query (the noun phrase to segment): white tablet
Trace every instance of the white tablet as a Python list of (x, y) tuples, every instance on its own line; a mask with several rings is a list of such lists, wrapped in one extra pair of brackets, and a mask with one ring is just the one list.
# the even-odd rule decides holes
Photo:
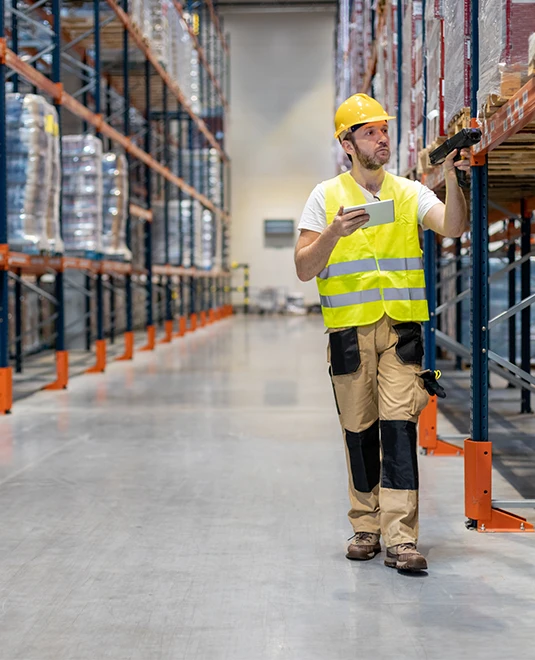
[(384, 224), (393, 223), (395, 219), (394, 214), (394, 204), (393, 200), (387, 200), (383, 201), (372, 202), (357, 206), (345, 207), (343, 213), (347, 213), (361, 209), (365, 209), (370, 216), (370, 220), (362, 227), (363, 229)]

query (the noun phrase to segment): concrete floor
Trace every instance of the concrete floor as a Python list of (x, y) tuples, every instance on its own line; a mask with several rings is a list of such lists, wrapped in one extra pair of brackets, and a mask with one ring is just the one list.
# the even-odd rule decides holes
[[(0, 659), (11, 660), (352, 660), (356, 658), (411, 660), (532, 658), (535, 633), (535, 535), (481, 535), (464, 530), (462, 459), (422, 457), (421, 549), (430, 557), (430, 574), (411, 578), (384, 567), (382, 554), (366, 564), (350, 563), (344, 558), (345, 540), (351, 535), (346, 519), (346, 476), (341, 438), (325, 366), (325, 339), (319, 319), (238, 319), (226, 321), (149, 354), (140, 354), (132, 364), (112, 364), (106, 374), (73, 379), (68, 392), (43, 392), (18, 403), (12, 416), (0, 420)], [(494, 495), (515, 497), (515, 490), (497, 473)]]

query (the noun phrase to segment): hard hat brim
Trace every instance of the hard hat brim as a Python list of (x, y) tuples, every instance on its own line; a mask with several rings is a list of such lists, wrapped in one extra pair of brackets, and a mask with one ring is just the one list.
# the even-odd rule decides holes
[[(397, 118), (394, 116), (390, 116), (386, 115), (388, 116), (383, 116), (373, 117), (369, 119), (362, 123), (362, 125), (366, 125), (371, 123), (375, 123), (383, 121), (395, 120)], [(336, 131), (334, 135), (335, 139), (338, 139), (342, 133), (349, 131), (351, 128), (351, 126), (343, 126)]]

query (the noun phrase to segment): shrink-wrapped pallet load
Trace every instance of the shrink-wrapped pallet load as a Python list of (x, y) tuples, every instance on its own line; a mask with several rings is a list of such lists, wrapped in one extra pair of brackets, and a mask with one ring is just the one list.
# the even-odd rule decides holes
[(103, 221), (102, 252), (107, 256), (131, 260), (131, 254), (126, 245), (126, 227), (128, 208), (128, 169), (126, 157), (122, 154), (110, 153), (104, 153), (102, 160), (103, 196)]
[(102, 141), (91, 135), (70, 135), (62, 137), (63, 195), (63, 235), (66, 252), (93, 258), (101, 253), (102, 247)]
[(48, 249), (47, 233), (47, 219), (49, 211), (49, 197), (52, 180), (52, 141), (46, 128), (53, 132), (53, 127), (47, 118), (50, 114), (50, 106), (41, 96), (30, 94), (6, 94), (6, 139), (7, 173), (7, 206), (8, 240), (12, 250), (33, 253), (38, 253)]

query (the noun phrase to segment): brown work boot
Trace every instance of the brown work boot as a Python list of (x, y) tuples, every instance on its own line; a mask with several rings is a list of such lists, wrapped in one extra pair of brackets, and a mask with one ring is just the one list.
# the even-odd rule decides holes
[(412, 543), (404, 543), (387, 549), (387, 555), (385, 561), (385, 565), (389, 567), (404, 571), (413, 572), (419, 572), (427, 569), (427, 563), (425, 558), (417, 550), (416, 544)]
[(382, 550), (379, 542), (380, 534), (364, 532), (357, 532), (351, 540), (350, 544), (348, 547), (346, 557), (351, 560), (359, 560), (363, 561), (372, 559)]

